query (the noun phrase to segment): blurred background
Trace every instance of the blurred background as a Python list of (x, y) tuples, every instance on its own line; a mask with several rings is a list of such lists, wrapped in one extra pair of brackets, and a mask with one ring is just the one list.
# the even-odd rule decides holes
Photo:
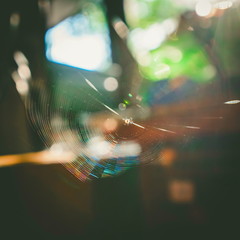
[(2, 239), (21, 237), (28, 239), (201, 239), (216, 239), (223, 236), (228, 239), (237, 238), (239, 222), (239, 184), (240, 80), (239, 57), (240, 51), (239, 12), (240, 8), (238, 0), (28, 0), (8, 0), (1, 4), (0, 17), (0, 176), (1, 195), (0, 200), (0, 235)]

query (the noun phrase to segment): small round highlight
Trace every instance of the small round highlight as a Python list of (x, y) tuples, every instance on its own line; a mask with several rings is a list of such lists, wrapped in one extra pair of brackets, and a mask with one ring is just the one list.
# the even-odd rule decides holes
[(118, 106), (119, 110), (123, 111), (126, 110), (126, 104), (124, 103), (120, 103)]
[(105, 79), (104, 82), (104, 87), (106, 90), (111, 92), (117, 90), (118, 86), (118, 82), (116, 78), (110, 77), (109, 77)]
[(118, 126), (118, 123), (116, 119), (112, 118), (109, 118), (104, 121), (104, 125), (102, 126), (104, 126), (104, 130), (108, 132), (112, 132), (116, 130)]

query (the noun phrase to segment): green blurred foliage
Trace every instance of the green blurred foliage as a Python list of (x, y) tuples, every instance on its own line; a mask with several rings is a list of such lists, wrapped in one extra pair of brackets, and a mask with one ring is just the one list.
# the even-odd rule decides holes
[(186, 10), (187, 6), (177, 2), (179, 1), (171, 0), (125, 0), (127, 20), (131, 28), (142, 27), (140, 28), (145, 28), (150, 25), (160, 21), (162, 21), (168, 18), (173, 18), (177, 17), (183, 12)]
[[(143, 53), (141, 59), (137, 58), (141, 74), (148, 80), (156, 81), (168, 78), (174, 78), (180, 76), (184, 76), (198, 82), (206, 82), (213, 79), (216, 73), (215, 69), (211, 64), (203, 45), (196, 38), (193, 32), (186, 30), (182, 31), (182, 30), (177, 29), (174, 33), (167, 37), (167, 39), (155, 49), (146, 51), (146, 49), (143, 49)], [(187, 10), (191, 9), (191, 5), (186, 5), (180, 3), (184, 1), (166, 0), (126, 0), (126, 12), (128, 23), (131, 29), (146, 29), (157, 23), (161, 23), (165, 20), (171, 18), (180, 22), (181, 16)], [(129, 46), (132, 50), (134, 55), (139, 55), (139, 48), (134, 46), (137, 46), (142, 40), (130, 39)]]
[(157, 81), (162, 79), (178, 77), (179, 76), (185, 76), (195, 81), (202, 82), (208, 81), (212, 79), (215, 74), (215, 70), (213, 66), (209, 63), (208, 57), (205, 52), (202, 46), (197, 41), (191, 33), (186, 32), (182, 34), (177, 38), (169, 39), (162, 45), (159, 48), (149, 52), (150, 60), (149, 64), (146, 66), (140, 66), (140, 70), (144, 77), (150, 80)]

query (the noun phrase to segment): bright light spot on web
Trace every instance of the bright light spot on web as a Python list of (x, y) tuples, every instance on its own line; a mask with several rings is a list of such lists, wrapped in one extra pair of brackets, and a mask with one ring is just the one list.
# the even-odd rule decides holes
[(124, 118), (123, 121), (124, 121), (124, 125), (128, 125), (133, 124), (133, 122), (132, 118)]
[(119, 157), (139, 156), (142, 151), (141, 145), (134, 141), (127, 141), (119, 144), (114, 148), (113, 154)]
[(170, 73), (171, 69), (169, 65), (165, 64), (159, 64), (159, 65), (155, 72), (155, 75), (159, 78), (167, 77)]
[(224, 104), (236, 104), (240, 103), (240, 100), (232, 100), (224, 102)]
[(111, 153), (112, 148), (112, 144), (102, 138), (103, 137), (99, 137), (101, 136), (91, 137), (87, 144), (87, 150), (89, 154), (89, 156), (91, 156), (98, 159), (107, 158), (108, 158)]

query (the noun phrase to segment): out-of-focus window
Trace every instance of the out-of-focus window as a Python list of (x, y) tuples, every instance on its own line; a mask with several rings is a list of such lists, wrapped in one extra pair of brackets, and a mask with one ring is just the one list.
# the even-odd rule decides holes
[(104, 71), (111, 65), (111, 54), (109, 33), (103, 7), (96, 3), (90, 3), (90, 2), (84, 5), (83, 11), (62, 21), (58, 24), (47, 31), (45, 39), (46, 43), (46, 57), (51, 61), (75, 67), (89, 70)]

